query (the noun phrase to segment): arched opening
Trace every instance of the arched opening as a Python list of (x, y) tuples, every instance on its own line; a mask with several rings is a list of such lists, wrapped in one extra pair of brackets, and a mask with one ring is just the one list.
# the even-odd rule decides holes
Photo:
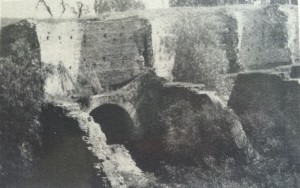
[(90, 114), (94, 119), (94, 121), (100, 125), (102, 130), (107, 138), (107, 144), (120, 144), (124, 146), (129, 152), (132, 158), (136, 163), (138, 167), (145, 171), (155, 173), (161, 170), (160, 167), (160, 157), (156, 157), (158, 153), (149, 153), (149, 151), (157, 151), (161, 144), (156, 138), (153, 143), (152, 139), (146, 139), (141, 131), (142, 130), (137, 130), (140, 125), (134, 124), (137, 122), (129, 114), (126, 110), (118, 105), (114, 104), (103, 104), (93, 110)]
[(100, 124), (102, 130), (105, 134), (107, 138), (107, 144), (120, 144), (127, 145), (131, 140), (132, 142), (132, 135), (134, 124), (129, 114), (124, 109), (117, 105), (113, 104), (104, 104), (93, 110), (90, 114), (94, 119), (94, 121)]

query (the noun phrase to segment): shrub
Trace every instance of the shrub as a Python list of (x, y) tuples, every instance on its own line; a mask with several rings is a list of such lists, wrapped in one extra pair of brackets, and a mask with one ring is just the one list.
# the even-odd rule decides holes
[[(242, 183), (231, 178), (232, 174), (236, 173), (232, 168), (232, 160), (228, 159), (221, 165), (210, 164), (209, 168), (199, 167), (194, 167), (172, 166), (166, 165), (164, 166), (166, 175), (163, 179), (163, 181), (167, 181), (169, 186), (171, 184), (179, 185), (183, 186), (170, 186), (173, 187), (183, 187), (198, 188), (200, 184), (202, 188), (212, 188), (221, 187), (219, 188), (227, 187), (242, 188), (246, 188), (251, 187), (245, 182)], [(208, 160), (214, 160), (211, 156)]]
[(135, 0), (96, 0), (95, 3), (94, 8), (96, 12), (96, 13), (100, 14), (106, 12), (114, 11), (118, 11), (122, 12), (128, 10), (144, 9), (145, 7), (145, 6), (141, 1)]
[(175, 7), (190, 6), (198, 6), (205, 5), (203, 6), (214, 5), (218, 5), (219, 2), (218, 1), (206, 0), (170, 0), (169, 2), (171, 7)]
[(246, 133), (253, 145), (255, 150), (258, 152), (259, 157), (252, 161), (246, 166), (244, 167), (245, 173), (252, 183), (260, 187), (299, 187), (300, 183), (300, 175), (297, 171), (297, 166), (292, 156), (292, 150), (288, 140), (288, 127), (287, 127), (282, 114), (279, 111), (276, 116), (262, 111), (249, 111), (244, 113), (241, 117), (244, 129)]
[(278, 5), (271, 5), (264, 8), (264, 14), (266, 15), (268, 19), (264, 19), (264, 27), (266, 27), (269, 31), (270, 29), (270, 34), (265, 36), (266, 44), (270, 44), (265, 48), (271, 48), (278, 47), (283, 48), (285, 52), (287, 57), (288, 57), (291, 64), (295, 62), (294, 61), (291, 50), (290, 48), (288, 38), (289, 40), (289, 35), (287, 25), (287, 21), (288, 17), (285, 13), (280, 10)]
[(238, 31), (238, 25), (236, 18), (231, 15), (227, 13), (222, 14), (222, 16), (223, 18), (224, 16), (224, 21), (223, 21), (226, 25), (227, 30), (226, 28), (225, 31), (221, 34), (223, 35), (222, 39), (222, 43), (225, 45), (226, 51), (226, 55), (229, 62), (228, 71), (230, 73), (235, 73), (240, 71), (243, 69), (243, 65), (239, 62), (239, 53), (238, 44), (239, 40)]
[(13, 62), (10, 57), (5, 59), (0, 59), (0, 116), (1, 152), (0, 160), (3, 166), (4, 174), (11, 175), (21, 175), (26, 174), (25, 170), (30, 166), (30, 162), (33, 160), (32, 155), (33, 147), (38, 145), (40, 139), (39, 137), (40, 125), (38, 121), (38, 117), (43, 97), (43, 78), (44, 74), (38, 62), (34, 62), (27, 60), (20, 62)]
[[(103, 92), (103, 89), (100, 82), (98, 77), (95, 71), (93, 66), (90, 64), (84, 64), (82, 68), (86, 70), (84, 74), (82, 73), (81, 73), (78, 75), (77, 82), (71, 81), (74, 83), (72, 84), (76, 86), (76, 93), (80, 95), (79, 96), (83, 97), (87, 97), (93, 95), (99, 94), (99, 93)], [(66, 73), (68, 73), (67, 70)]]
[[(250, 140), (258, 151), (262, 154), (272, 156), (276, 153), (284, 153), (288, 151), (279, 151), (287, 148), (283, 145), (286, 145), (285, 140), (285, 134), (286, 128), (283, 126), (284, 122), (278, 118), (277, 120), (269, 115), (263, 111), (259, 111), (257, 112), (248, 112), (244, 113), (241, 117), (243, 127)], [(284, 116), (276, 115), (279, 117), (283, 117)]]
[(82, 96), (75, 102), (79, 103), (82, 108), (88, 108), (90, 105), (91, 96), (89, 95), (85, 95), (87, 96)]
[(222, 28), (216, 24), (211, 23), (218, 20), (202, 15), (190, 13), (176, 21), (172, 28), (172, 37), (166, 41), (169, 41), (167, 47), (172, 49), (169, 51), (174, 51), (176, 55), (175, 58), (175, 62), (173, 72), (174, 79), (177, 81), (200, 83), (204, 84), (209, 89), (215, 89), (223, 79), (222, 73), (227, 72), (228, 62), (225, 51), (222, 44)]
[(164, 137), (164, 141), (166, 146), (166, 150), (174, 156), (175, 156), (176, 160), (187, 160), (182, 162), (195, 163), (204, 163), (204, 158), (212, 156), (219, 162), (224, 160), (228, 157), (235, 157), (239, 154), (230, 131), (231, 125), (233, 124), (231, 115), (224, 109), (219, 106), (209, 105), (205, 105), (200, 109), (196, 109), (188, 102), (184, 101), (180, 101), (172, 105), (163, 112), (161, 116), (161, 120), (162, 124), (165, 128), (166, 132)]
[(186, 161), (174, 161), (177, 163), (171, 163), (165, 162), (161, 178), (169, 183), (182, 184), (192, 187), (199, 185), (203, 187), (260, 187), (264, 188), (271, 187), (279, 188), (288, 187), (299, 187), (300, 183), (300, 179), (299, 168), (291, 155), (292, 150), (286, 135), (288, 130), (281, 114), (274, 118), (272, 115), (262, 111), (248, 112), (242, 115), (241, 119), (244, 129), (258, 156), (245, 163), (241, 163), (235, 153), (237, 153), (233, 146), (231, 133), (228, 128), (233, 124), (232, 118), (237, 118), (231, 116), (228, 111), (217, 106), (211, 106), (205, 105), (200, 109), (195, 109), (189, 102), (181, 101), (172, 105), (163, 112), (161, 116), (162, 122), (166, 129), (165, 140), (166, 149), (175, 156)]
[(11, 181), (17, 181), (17, 176), (27, 176), (34, 157), (34, 149), (38, 147), (40, 142), (39, 133), (41, 127), (38, 121), (38, 117), (43, 100), (44, 93), (43, 88), (45, 78), (49, 69), (46, 67), (42, 67), (39, 56), (37, 40), (33, 34), (32, 29), (25, 22), (17, 25), (13, 25), (3, 28), (1, 32), (1, 55), (6, 57), (0, 59), (0, 146), (0, 178), (5, 178), (6, 182)]

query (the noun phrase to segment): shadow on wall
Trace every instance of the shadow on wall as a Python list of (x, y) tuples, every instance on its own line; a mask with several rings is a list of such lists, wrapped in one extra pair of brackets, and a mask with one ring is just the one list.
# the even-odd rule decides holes
[(94, 110), (89, 114), (94, 118), (95, 122), (99, 123), (103, 132), (104, 132), (107, 138), (107, 144), (127, 144), (132, 140), (133, 126), (134, 128), (133, 122), (129, 114), (122, 108), (117, 105), (113, 104), (104, 104)]

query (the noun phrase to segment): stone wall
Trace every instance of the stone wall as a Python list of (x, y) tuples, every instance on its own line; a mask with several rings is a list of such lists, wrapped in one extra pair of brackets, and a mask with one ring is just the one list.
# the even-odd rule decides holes
[[(299, 149), (300, 141), (299, 137), (300, 131), (300, 84), (299, 79), (284, 80), (280, 74), (266, 73), (250, 73), (246, 74), (239, 74), (236, 81), (228, 104), (240, 117), (253, 113), (258, 113), (262, 118), (267, 120), (268, 118), (282, 127), (281, 135), (285, 135), (290, 147), (294, 150), (290, 152), (294, 155), (297, 162), (299, 165), (300, 147)], [(269, 124), (264, 126), (270, 126)]]
[[(46, 82), (45, 88), (45, 92), (50, 95), (62, 95), (75, 89), (75, 84), (77, 79), (80, 61), (81, 51), (81, 47), (82, 35), (83, 31), (77, 21), (70, 21), (62, 22), (51, 20), (46, 21), (38, 21), (36, 24), (36, 31), (40, 45), (41, 61), (46, 64), (50, 64), (54, 66), (54, 74), (49, 77)], [(66, 74), (61, 74), (64, 73), (60, 70), (63, 66), (67, 70)]]
[(36, 26), (36, 30), (41, 48), (41, 58), (43, 63), (54, 65), (54, 74), (47, 80), (46, 89), (46, 93), (52, 96), (61, 95), (61, 96), (79, 92), (83, 90), (88, 90), (94, 94), (111, 89), (114, 89), (138, 75), (141, 69), (145, 66), (150, 66), (152, 62), (151, 41), (151, 28), (147, 21), (136, 17), (126, 18), (127, 19), (106, 21), (92, 20), (45, 20), (35, 21)]
[[(237, 53), (230, 56), (237, 57), (237, 61), (243, 65), (247, 70), (272, 68), (277, 66), (289, 64), (292, 58), (295, 63), (299, 63), (299, 31), (297, 12), (299, 7), (295, 6), (280, 6), (278, 10), (286, 15), (286, 19), (281, 28), (270, 22), (270, 19), (265, 10), (267, 6), (238, 6), (236, 7), (214, 7), (209, 9), (201, 8), (191, 8), (171, 9), (165, 12), (161, 11), (153, 12), (154, 16), (145, 15), (149, 17), (153, 26), (153, 45), (155, 62), (154, 67), (158, 75), (172, 81), (174, 75), (172, 75), (173, 68), (176, 61), (176, 53), (171, 49), (175, 47), (168, 41), (174, 37), (173, 26), (177, 21), (189, 15), (194, 15), (195, 17), (204, 18), (212, 26), (221, 27), (224, 31), (228, 31), (230, 36), (234, 36), (238, 35), (238, 44), (230, 43), (236, 39), (228, 40), (223, 45), (222, 50), (228, 54), (235, 52)], [(273, 39), (285, 37), (283, 35), (287, 35), (287, 48), (291, 51), (291, 55), (287, 53), (284, 43), (277, 42)], [(224, 23), (229, 15), (235, 22), (229, 23)], [(237, 30), (232, 30), (231, 24), (237, 22)], [(219, 40), (223, 38), (220, 32), (215, 40)], [(231, 50), (227, 48), (231, 45)], [(229, 61), (232, 59), (227, 57)]]
[(98, 77), (100, 83), (104, 87), (120, 84), (129, 80), (138, 75), (141, 69), (147, 62), (149, 58), (145, 48), (147, 34), (146, 33), (150, 31), (145, 20), (140, 20), (137, 18), (127, 18), (127, 19), (102, 22), (93, 21), (89, 22), (82, 22), (83, 28), (83, 34), (81, 54), (80, 62), (82, 62), (80, 68), (83, 77), (92, 73)]
[[(223, 52), (234, 57), (248, 69), (254, 69), (271, 68), (279, 65), (288, 64), (291, 58), (295, 63), (299, 63), (298, 25), (297, 10), (297, 6), (282, 6), (278, 9), (288, 16), (285, 25), (288, 40), (287, 44), (292, 54), (288, 55), (282, 44), (272, 43), (271, 36), (272, 25), (266, 24), (268, 17), (265, 12), (265, 7), (248, 7), (242, 6), (238, 8), (215, 7), (210, 9), (198, 8), (188, 8), (146, 11), (142, 13), (125, 14), (116, 18), (109, 18), (105, 21), (93, 20), (44, 20), (34, 21), (40, 45), (42, 62), (57, 66), (54, 75), (46, 81), (46, 92), (52, 95), (63, 95), (73, 93), (78, 90), (92, 90), (96, 93), (121, 87), (137, 75), (143, 65), (154, 68), (158, 76), (171, 80), (173, 79), (172, 71), (176, 60), (176, 53), (172, 52), (169, 42), (172, 37), (172, 25), (179, 19), (190, 13), (205, 19), (208, 23), (229, 31), (228, 36), (238, 37), (238, 41), (231, 44), (224, 44)], [(229, 16), (235, 20), (231, 23), (237, 23), (237, 28), (231, 29), (229, 22), (226, 26), (225, 20)], [(220, 33), (219, 38), (225, 37)], [(230, 62), (231, 57), (227, 57)]]
[[(222, 129), (222, 134), (229, 133), (224, 141), (229, 145), (230, 151), (229, 155), (238, 156), (237, 160), (241, 160), (249, 159), (255, 157), (255, 153), (250, 142), (244, 131), (239, 119), (233, 111), (226, 106), (218, 96), (216, 96), (214, 92), (206, 91), (201, 88), (195, 84), (173, 84), (168, 83), (164, 85), (163, 95), (162, 93), (163, 102), (162, 102), (164, 110), (173, 105), (181, 101), (187, 101), (193, 106), (194, 110), (199, 110), (209, 114), (213, 112), (206, 111), (208, 106), (213, 108), (216, 110), (212, 113), (218, 114), (216, 119), (221, 118), (218, 120), (213, 120), (213, 115), (209, 115), (211, 125), (220, 126), (219, 128)], [(210, 136), (211, 140), (223, 136), (216, 133)], [(214, 143), (209, 146), (209, 148), (216, 148), (220, 146)], [(216, 122), (222, 121), (222, 127)], [(203, 122), (197, 122), (201, 127)], [(210, 152), (203, 149), (203, 153)], [(220, 117), (225, 114), (226, 118)], [(225, 123), (230, 120), (229, 124)], [(205, 141), (209, 143), (209, 140)], [(215, 157), (218, 158), (219, 156)], [(241, 151), (241, 153), (238, 152)]]
[[(276, 21), (269, 21), (272, 19), (266, 10), (266, 7), (260, 7), (262, 8), (251, 11), (243, 11), (241, 17), (236, 17), (241, 25), (242, 29), (240, 35), (240, 62), (245, 65), (246, 68), (251, 69), (257, 69), (275, 67), (281, 65), (290, 64), (290, 58), (294, 58), (295, 60), (299, 62), (299, 58), (295, 57), (299, 53), (294, 49), (298, 48), (298, 52), (299, 51), (297, 39), (298, 34), (297, 33), (298, 23), (293, 21), (297, 16), (297, 8), (291, 6), (289, 10), (290, 14), (286, 14), (287, 20), (281, 24), (281, 28), (275, 23), (282, 18), (276, 18), (275, 17)], [(286, 43), (292, 52), (290, 56), (284, 47), (283, 41), (280, 41), (284, 34), (288, 36)]]
[[(52, 95), (63, 95), (67, 93), (78, 93), (78, 90), (89, 91), (96, 93), (118, 88), (124, 85), (138, 74), (143, 66), (153, 67), (157, 75), (173, 81), (173, 68), (176, 61), (176, 53), (172, 52), (169, 42), (172, 37), (172, 26), (176, 21), (190, 12), (196, 15), (214, 20), (208, 22), (228, 30), (227, 35), (238, 37), (238, 42), (225, 44), (223, 50), (227, 55), (228, 61), (232, 61), (231, 55), (239, 63), (243, 64), (246, 69), (259, 69), (270, 68), (291, 63), (292, 58), (295, 63), (299, 63), (298, 26), (296, 16), (297, 6), (282, 7), (278, 9), (286, 14), (287, 18), (284, 32), (288, 37), (287, 46), (291, 53), (289, 55), (282, 44), (272, 42), (272, 25), (267, 24), (268, 18), (263, 7), (240, 7), (240, 9), (219, 7), (213, 8), (209, 11), (201, 8), (197, 9), (183, 9), (176, 11), (172, 9), (155, 12), (146, 12), (141, 15), (133, 14), (104, 21), (94, 20), (42, 20), (36, 22), (39, 41), (41, 48), (41, 57), (43, 62), (55, 65), (62, 64), (65, 71), (58, 70), (47, 82), (46, 92)], [(229, 15), (238, 26), (232, 31), (230, 23), (224, 23)], [(218, 37), (225, 38), (221, 32)], [(61, 75), (63, 71), (68, 73), (65, 75)], [(225, 11), (225, 14), (219, 13)]]
[(161, 114), (172, 105), (173, 105), (181, 101), (186, 101), (191, 103), (196, 110), (203, 110), (204, 106), (217, 106), (220, 112), (227, 114), (232, 119), (233, 123), (224, 129), (229, 130), (230, 138), (228, 138), (228, 143), (232, 150), (242, 151), (242, 158), (246, 157), (253, 157), (252, 147), (248, 140), (238, 119), (234, 113), (228, 109), (214, 93), (202, 90), (201, 86), (198, 85), (182, 83), (165, 83), (166, 81), (160, 78), (152, 71), (146, 71), (127, 85), (117, 91), (109, 93), (94, 96), (90, 98), (90, 105), (82, 110), (89, 113), (98, 107), (104, 104), (115, 104), (125, 109), (132, 119), (134, 123), (133, 136), (137, 141), (136, 146), (139, 151), (140, 152), (149, 157), (149, 161), (152, 158), (164, 160), (168, 153), (166, 153), (162, 139), (162, 134), (164, 134), (164, 128), (161, 121)]

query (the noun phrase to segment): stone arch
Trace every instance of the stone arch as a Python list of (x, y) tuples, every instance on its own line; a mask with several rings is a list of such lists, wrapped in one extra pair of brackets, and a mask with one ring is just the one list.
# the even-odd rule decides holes
[(91, 98), (91, 99), (89, 108), (85, 110), (87, 113), (90, 113), (98, 107), (102, 105), (109, 104), (117, 105), (122, 108), (128, 113), (132, 120), (134, 125), (133, 126), (137, 128), (141, 127), (140, 126), (140, 123), (138, 115), (136, 109), (130, 102), (126, 101), (122, 98), (114, 96), (95, 96)]
[(118, 105), (114, 104), (103, 104), (92, 111), (90, 114), (94, 119), (94, 121), (100, 124), (102, 130), (105, 134), (107, 138), (107, 144), (124, 144), (124, 145), (134, 140), (134, 123), (127, 111), (123, 108)]
[(128, 102), (122, 100), (118, 100), (115, 98), (109, 96), (105, 97), (97, 98), (92, 99), (90, 108), (86, 110), (94, 119), (95, 122), (99, 123), (103, 132), (105, 133), (108, 140), (108, 144), (125, 144), (134, 140), (138, 140), (141, 136), (141, 132), (140, 123), (136, 110), (132, 104)]

